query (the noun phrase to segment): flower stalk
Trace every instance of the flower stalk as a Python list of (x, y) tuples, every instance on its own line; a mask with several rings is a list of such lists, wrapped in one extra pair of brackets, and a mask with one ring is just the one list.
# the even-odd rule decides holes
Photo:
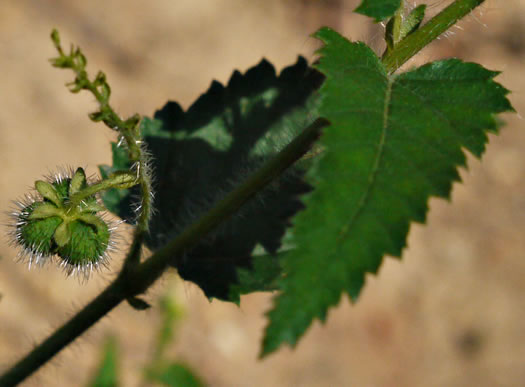
[[(86, 90), (92, 93), (99, 104), (99, 110), (90, 114), (89, 118), (95, 122), (102, 121), (111, 129), (117, 131), (128, 151), (128, 157), (132, 164), (132, 169), (136, 175), (134, 182), (140, 186), (141, 192), (141, 200), (138, 206), (138, 215), (132, 245), (137, 246), (142, 244), (145, 235), (149, 230), (149, 222), (153, 209), (153, 199), (152, 176), (149, 156), (140, 133), (140, 116), (136, 114), (124, 120), (114, 111), (109, 102), (111, 93), (111, 89), (103, 72), (99, 71), (94, 80), (90, 80), (86, 70), (87, 60), (80, 48), (72, 46), (68, 55), (62, 48), (58, 31), (54, 29), (51, 34), (51, 38), (59, 56), (50, 60), (52, 65), (59, 68), (71, 69), (76, 75), (75, 80), (68, 84), (71, 92), (75, 93)], [(134, 248), (137, 253), (130, 255), (126, 262), (126, 270), (140, 262), (140, 248)]]

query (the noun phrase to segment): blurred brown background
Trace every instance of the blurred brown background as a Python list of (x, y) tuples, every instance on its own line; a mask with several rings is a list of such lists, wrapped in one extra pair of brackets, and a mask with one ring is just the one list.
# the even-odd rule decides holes
[[(431, 199), (428, 226), (413, 225), (402, 262), (388, 258), (377, 276), (370, 276), (358, 304), (351, 306), (346, 298), (330, 314), (326, 326), (315, 323), (294, 351), (286, 348), (260, 362), (257, 355), (265, 321), (263, 314), (270, 306), (270, 295), (258, 294), (245, 297), (240, 307), (216, 301), (209, 303), (194, 285), (177, 280), (174, 273), (166, 275), (146, 297), (155, 305), (159, 296), (171, 288), (186, 312), (170, 355), (191, 365), (210, 386), (525, 386), (525, 179), (525, 125), (518, 115), (506, 115), (507, 125), (498, 137), (492, 136), (483, 163), (469, 157), (469, 169), (461, 172), (465, 185), (455, 184), (451, 202)], [(63, 85), (73, 75), (53, 68), (46, 61), (55, 54), (48, 36), (53, 26), (60, 29), (63, 42), (80, 44), (88, 58), (91, 73), (104, 69), (113, 88), (113, 106), (125, 116), (134, 112), (150, 115), (170, 98), (187, 107), (207, 88), (213, 78), (225, 83), (234, 69), (244, 71), (265, 56), (279, 69), (294, 62), (299, 53), (312, 60), (318, 43), (307, 36), (323, 25), (333, 26), (353, 40), (364, 40), (380, 51), (380, 28), (353, 12), (358, 0), (248, 0), (131, 0), (125, 1), (5, 0), (0, 3), (0, 209), (7, 210), (11, 200), (21, 196), (36, 179), (59, 165), (85, 166), (94, 174), (98, 164), (111, 162), (108, 142), (114, 138), (110, 131), (89, 121), (86, 114), (95, 108), (93, 97), (86, 94), (72, 96)], [(111, 270), (82, 286), (73, 278), (66, 278), (55, 266), (31, 271), (12, 261), (17, 252), (2, 241), (0, 248), (0, 366), (4, 368), (22, 355), (100, 291), (120, 267), (121, 257), (114, 256)], [(498, 80), (513, 92), (510, 97), (518, 113), (525, 109), (525, 0), (491, 1), (461, 23), (455, 34), (435, 42), (417, 57), (417, 63), (450, 56), (478, 62), (491, 69), (504, 70)], [(118, 335), (122, 350), (121, 368), (123, 387), (140, 384), (140, 368), (150, 356), (159, 309), (139, 313), (122, 304), (99, 324), (23, 384), (29, 386), (84, 386), (97, 363), (103, 338), (110, 333)], [(440, 7), (444, 1), (431, 1)]]

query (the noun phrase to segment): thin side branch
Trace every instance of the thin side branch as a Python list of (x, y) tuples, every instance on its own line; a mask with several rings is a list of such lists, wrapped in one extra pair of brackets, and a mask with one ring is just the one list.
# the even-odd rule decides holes
[[(50, 60), (52, 65), (59, 68), (71, 69), (76, 75), (75, 80), (68, 84), (71, 92), (77, 93), (85, 89), (93, 94), (99, 105), (99, 110), (89, 115), (94, 122), (102, 121), (111, 129), (118, 132), (119, 136), (124, 139), (128, 152), (128, 157), (133, 164), (132, 168), (136, 174), (136, 183), (141, 187), (141, 201), (139, 205), (140, 211), (134, 233), (133, 244), (142, 244), (145, 235), (149, 230), (149, 221), (151, 217), (153, 193), (149, 156), (145, 148), (140, 132), (140, 117), (137, 113), (125, 120), (121, 119), (111, 106), (109, 102), (111, 93), (111, 89), (103, 72), (99, 72), (94, 79), (90, 80), (86, 70), (87, 60), (80, 49), (72, 46), (68, 55), (62, 48), (58, 31), (54, 29), (51, 34), (51, 38), (59, 56)], [(140, 249), (138, 249), (139, 254), (131, 254), (126, 261), (125, 271), (130, 270), (140, 262)]]

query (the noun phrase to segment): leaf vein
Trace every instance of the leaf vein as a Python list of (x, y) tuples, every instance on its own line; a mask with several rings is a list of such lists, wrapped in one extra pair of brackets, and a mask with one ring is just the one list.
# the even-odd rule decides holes
[(392, 88), (396, 77), (394, 76), (388, 78), (388, 80), (385, 91), (382, 128), (377, 151), (374, 163), (368, 177), (368, 184), (356, 207), (355, 213), (351, 216), (349, 221), (344, 224), (339, 234), (338, 240), (339, 244), (343, 241), (346, 235), (350, 230), (362, 212), (368, 199), (369, 199), (377, 176), (384, 151), (386, 140), (391, 99)]

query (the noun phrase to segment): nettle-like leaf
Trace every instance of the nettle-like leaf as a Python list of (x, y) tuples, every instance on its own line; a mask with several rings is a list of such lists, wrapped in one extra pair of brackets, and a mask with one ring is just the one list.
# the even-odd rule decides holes
[(396, 11), (400, 8), (401, 4), (401, 0), (362, 0), (361, 4), (356, 8), (355, 12), (371, 17), (375, 19), (375, 21), (379, 22), (393, 16)]
[[(141, 129), (152, 157), (155, 174), (155, 213), (151, 221), (151, 232), (146, 244), (151, 249), (157, 249), (210, 209), (220, 199), (292, 140), (300, 130), (317, 118), (318, 89), (323, 79), (321, 74), (308, 66), (302, 57), (296, 64), (285, 69), (277, 76), (272, 65), (264, 60), (244, 74), (235, 71), (225, 88), (216, 81), (185, 113), (176, 102), (170, 102), (151, 119), (144, 118)], [(230, 286), (237, 282), (237, 271), (239, 267), (252, 272), (252, 252), (256, 246), (262, 246), (270, 255), (278, 252), (289, 218), (303, 207), (297, 196), (308, 191), (311, 187), (303, 181), (303, 168), (294, 168), (243, 207), (239, 214), (223, 224), (219, 230), (190, 251), (181, 259), (174, 259), (174, 264), (183, 278), (197, 283), (208, 296), (238, 301), (240, 294), (230, 290)], [(138, 192), (114, 190), (103, 195), (104, 202), (109, 209), (124, 219), (133, 222), (132, 203)], [(101, 166), (102, 176), (131, 167), (125, 151), (113, 143), (113, 167)], [(263, 283), (254, 278), (251, 284)], [(243, 285), (242, 292), (249, 290)], [(267, 272), (261, 274), (266, 279)]]
[(355, 301), (364, 283), (366, 273), (376, 273), (384, 255), (399, 257), (405, 245), (410, 221), (424, 222), (428, 208), (427, 203), (431, 196), (448, 198), (454, 181), (460, 180), (457, 168), (465, 165), (466, 157), (463, 148), (480, 158), (487, 142), (487, 131), (496, 132), (498, 125), (494, 114), (513, 110), (506, 96), (508, 91), (492, 80), (498, 73), (484, 69), (480, 65), (453, 59), (434, 62), (399, 75), (389, 75), (374, 52), (363, 43), (352, 43), (328, 28), (323, 28), (314, 35), (325, 43), (317, 68), (327, 77), (320, 91), (322, 98), (320, 114), (331, 122), (331, 126), (325, 129), (321, 141), (326, 150), (313, 169), (309, 171), (307, 180), (316, 188), (304, 198), (306, 208), (293, 219), (293, 236), (297, 248), (287, 253), (282, 262), (285, 275), (280, 282), (282, 293), (276, 297), (274, 309), (269, 312), (269, 323), (263, 345), (263, 355), (274, 351), (283, 343), (294, 345), (315, 318), (325, 320), (328, 308), (337, 304), (345, 292)]

